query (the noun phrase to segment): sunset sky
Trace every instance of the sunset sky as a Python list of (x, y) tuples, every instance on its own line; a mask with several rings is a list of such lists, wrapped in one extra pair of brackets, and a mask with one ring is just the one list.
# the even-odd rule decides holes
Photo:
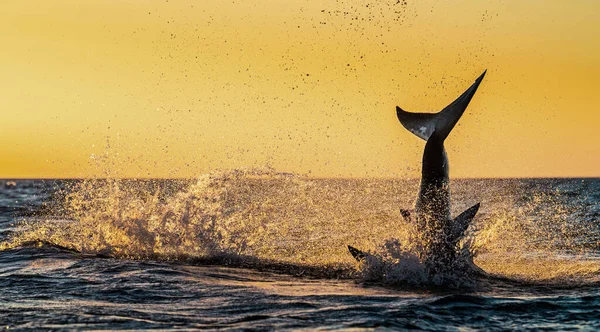
[(318, 177), (418, 177), (424, 142), (407, 132), (396, 120), (395, 105), (412, 112), (438, 111), (463, 92), (486, 68), (488, 72), (469, 108), (446, 142), (453, 177), (600, 177), (600, 1), (499, 0), (495, 1), (336, 0), (332, 1), (301, 0), (225, 1), (61, 0), (45, 1), (9, 0), (0, 2), (0, 178), (105, 177), (192, 177), (217, 169), (266, 167)]

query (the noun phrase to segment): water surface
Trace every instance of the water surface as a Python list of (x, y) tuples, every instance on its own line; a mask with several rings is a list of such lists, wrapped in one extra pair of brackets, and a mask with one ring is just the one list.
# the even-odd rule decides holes
[[(600, 328), (600, 258), (599, 253), (600, 179), (481, 179), (452, 181), (453, 216), (479, 201), (483, 207), (469, 231), (469, 243), (465, 245), (477, 265), (487, 271), (488, 276), (462, 276), (460, 272), (433, 281), (422, 277), (422, 266), (409, 260), (411, 228), (400, 216), (399, 209), (413, 206), (418, 181), (389, 179), (314, 179), (270, 172), (233, 171), (213, 173), (196, 180), (28, 180), (0, 180), (0, 325), (16, 329), (220, 329), (365, 329), (377, 327), (400, 329), (453, 330), (464, 328), (483, 329), (504, 329), (595, 330)], [(377, 256), (379, 266), (365, 266), (354, 261), (345, 248), (349, 243)]]

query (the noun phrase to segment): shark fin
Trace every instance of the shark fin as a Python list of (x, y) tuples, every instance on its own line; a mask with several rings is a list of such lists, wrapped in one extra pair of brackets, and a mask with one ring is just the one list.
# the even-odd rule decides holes
[(450, 241), (454, 243), (458, 242), (462, 237), (473, 219), (478, 211), (480, 207), (480, 203), (478, 203), (466, 210), (458, 216), (453, 220), (452, 229), (450, 236)]
[(398, 119), (405, 128), (417, 136), (427, 141), (434, 131), (438, 134), (443, 141), (447, 137), (458, 121), (466, 109), (487, 71), (484, 71), (466, 91), (454, 101), (438, 113), (415, 113), (407, 112), (397, 106), (396, 109)]
[(349, 245), (348, 244), (348, 249), (352, 256), (359, 262), (363, 261), (366, 257), (366, 254), (360, 250), (357, 249)]
[(411, 215), (411, 211), (406, 209), (402, 209), (401, 207), (400, 212), (406, 222), (411, 222), (412, 220)]

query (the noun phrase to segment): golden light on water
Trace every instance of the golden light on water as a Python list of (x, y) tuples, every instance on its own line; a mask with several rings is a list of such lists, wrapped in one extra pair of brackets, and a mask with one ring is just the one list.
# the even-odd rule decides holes
[[(48, 244), (84, 255), (132, 259), (184, 262), (208, 262), (263, 269), (278, 264), (279, 271), (337, 278), (348, 277), (420, 284), (427, 280), (427, 266), (418, 259), (424, 240), (417, 225), (404, 220), (397, 209), (412, 207), (419, 181), (395, 179), (318, 179), (263, 170), (216, 172), (204, 175), (197, 180), (125, 180), (119, 179), (75, 181), (59, 192), (37, 217), (22, 219), (12, 237), (0, 243), (0, 250), (8, 250), (34, 244)], [(490, 274), (535, 283), (597, 283), (600, 261), (595, 253), (598, 245), (596, 220), (576, 217), (578, 207), (557, 191), (530, 193), (531, 182), (504, 180), (460, 180), (452, 186), (456, 200), (451, 215), (456, 215), (476, 199), (485, 203), (484, 208), (461, 243), (461, 259), (474, 256), (475, 263)], [(358, 264), (347, 250), (348, 243), (370, 253), (367, 264)], [(458, 278), (447, 275), (449, 282), (462, 282), (468, 270), (454, 267)]]
[(489, 72), (459, 125), (447, 142), (453, 177), (599, 176), (600, 107), (600, 45), (596, 41), (600, 28), (597, 18), (600, 6), (597, 1), (560, 2), (538, 1), (345, 1), (325, 2), (306, 0), (278, 1), (58, 1), (5, 1), (0, 4), (0, 73), (2, 120), (0, 126), (0, 177), (191, 177), (214, 169), (271, 166), (280, 171), (306, 173), (316, 176), (418, 176), (423, 144), (398, 125), (393, 109), (397, 104), (410, 111), (437, 111), (459, 95), (486, 68)]

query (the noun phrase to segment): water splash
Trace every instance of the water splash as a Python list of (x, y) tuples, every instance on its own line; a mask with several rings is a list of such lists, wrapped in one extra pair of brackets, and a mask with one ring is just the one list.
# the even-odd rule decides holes
[[(453, 184), (456, 213), (479, 197), (483, 203), (481, 216), (470, 229), (459, 259), (450, 272), (432, 276), (419, 258), (418, 229), (404, 221), (398, 209), (412, 206), (418, 182), (410, 180), (370, 179), (315, 179), (263, 169), (212, 172), (201, 176), (196, 180), (86, 180), (73, 183), (50, 206), (50, 215), (24, 220), (15, 234), (0, 247), (6, 249), (37, 241), (72, 249), (82, 253), (132, 259), (187, 260), (219, 260), (242, 265), (250, 263), (297, 267), (293, 271), (300, 274), (310, 270), (317, 275), (338, 277), (357, 276), (363, 280), (412, 285), (433, 284), (461, 287), (472, 280), (471, 260), (490, 273), (528, 281), (576, 282), (585, 283), (598, 281), (600, 262), (596, 256), (598, 232), (595, 222), (571, 196), (536, 187), (524, 182), (499, 181), (493, 186), (482, 180), (459, 181)], [(345, 248), (348, 243), (372, 254), (366, 264), (357, 264)]]
[(474, 235), (475, 242), (473, 250), (477, 253), (476, 263), (490, 273), (530, 282), (561, 283), (600, 283), (600, 256), (598, 255), (600, 232), (596, 219), (592, 217), (596, 213), (598, 206), (582, 204), (582, 200), (557, 189), (541, 188), (537, 185), (531, 184), (523, 188), (518, 188), (517, 194), (502, 198), (502, 202), (479, 223)]

